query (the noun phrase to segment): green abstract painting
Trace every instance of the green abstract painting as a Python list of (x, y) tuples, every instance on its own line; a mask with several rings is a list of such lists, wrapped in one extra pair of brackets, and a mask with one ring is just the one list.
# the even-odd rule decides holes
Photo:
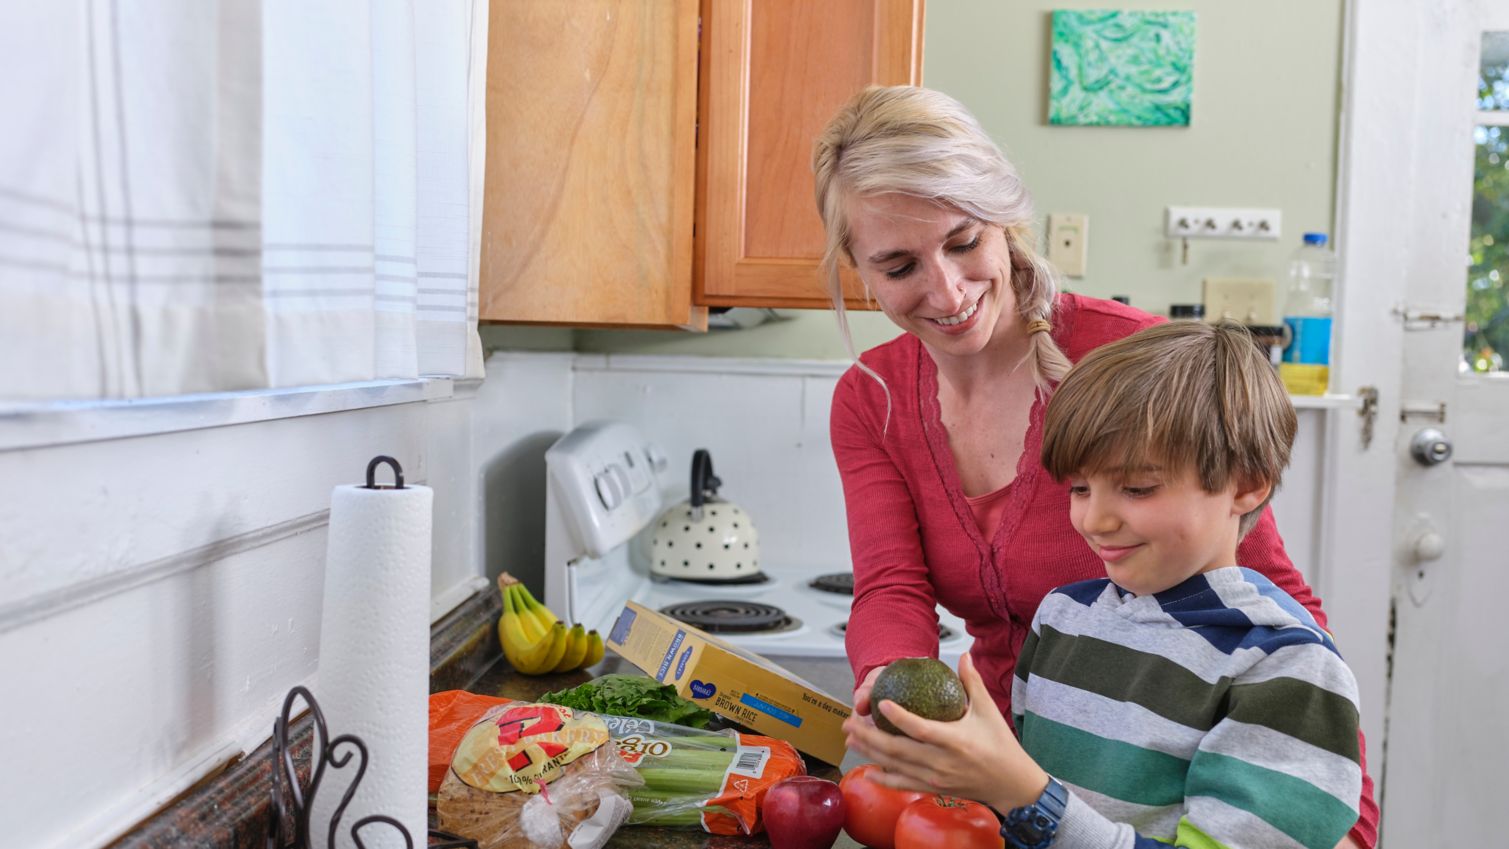
[(1057, 10), (1052, 13), (1052, 41), (1049, 120), (1052, 125), (1187, 126), (1190, 120), (1195, 34), (1195, 13), (1190, 11), (1152, 12), (1083, 10), (1079, 11)]

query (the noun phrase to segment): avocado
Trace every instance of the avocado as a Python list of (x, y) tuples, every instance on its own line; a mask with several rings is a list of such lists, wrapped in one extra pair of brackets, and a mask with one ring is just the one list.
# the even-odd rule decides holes
[(938, 721), (955, 721), (962, 717), (967, 709), (968, 701), (962, 682), (949, 666), (933, 658), (919, 657), (898, 659), (886, 666), (876, 678), (870, 697), (873, 708), (871, 713), (877, 726), (888, 733), (907, 736), (878, 710), (879, 702), (890, 699), (913, 713), (925, 718)]

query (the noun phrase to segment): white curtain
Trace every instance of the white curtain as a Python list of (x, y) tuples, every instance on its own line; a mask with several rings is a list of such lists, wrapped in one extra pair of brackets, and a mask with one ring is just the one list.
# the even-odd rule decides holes
[(430, 375), (481, 376), (475, 284), (485, 13), (484, 0), (151, 0), (60, 0), (0, 4), (0, 111), (7, 126), (0, 134), (0, 399), (123, 398)]

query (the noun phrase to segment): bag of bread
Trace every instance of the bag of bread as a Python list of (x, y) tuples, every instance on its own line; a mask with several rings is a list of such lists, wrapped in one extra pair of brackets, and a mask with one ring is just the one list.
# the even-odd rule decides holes
[(595, 715), (553, 705), (516, 702), (490, 708), (463, 736), (440, 787), (436, 806), (441, 830), (476, 840), (481, 849), (596, 849), (603, 846), (633, 810), (624, 788), (643, 783), (634, 768), (623, 761), (602, 720)]

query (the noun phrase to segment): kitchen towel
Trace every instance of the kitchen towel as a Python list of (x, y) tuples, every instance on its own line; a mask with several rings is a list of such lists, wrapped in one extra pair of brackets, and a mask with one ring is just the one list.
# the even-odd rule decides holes
[[(385, 814), (405, 825), (416, 846), (424, 846), (427, 829), (427, 789), (426, 780), (429, 665), (429, 615), (433, 492), (426, 486), (375, 488), (348, 484), (332, 490), (318, 677), (314, 692), (322, 707), (331, 738), (350, 733), (361, 738), (370, 754), (366, 772), (340, 823), (333, 847), (351, 848), (350, 827), (366, 815)], [(341, 769), (328, 768), (315, 799), (310, 824), (311, 844), (326, 847), (329, 820), (355, 774), (356, 759)], [(361, 829), (362, 840), (369, 849), (405, 846), (392, 827), (377, 822)], [(336, 759), (356, 751), (345, 744), (332, 753)]]

